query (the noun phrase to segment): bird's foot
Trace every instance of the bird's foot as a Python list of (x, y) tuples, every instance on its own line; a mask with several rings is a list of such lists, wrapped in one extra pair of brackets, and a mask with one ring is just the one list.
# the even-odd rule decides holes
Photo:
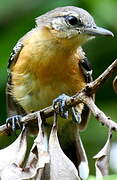
[(7, 127), (10, 125), (12, 130), (15, 131), (16, 131), (16, 130), (18, 126), (21, 130), (22, 127), (21, 122), (22, 116), (20, 115), (16, 115), (9, 117), (6, 119), (6, 123)]
[(70, 108), (68, 112), (68, 109), (66, 107), (66, 101), (69, 100), (70, 97), (68, 95), (64, 94), (61, 95), (57, 98), (53, 100), (53, 106), (57, 114), (59, 113), (62, 118), (68, 119), (69, 111), (72, 115), (72, 120), (77, 123), (80, 124), (81, 120), (81, 113), (78, 112), (75, 107)]
[(58, 115), (58, 112), (62, 118), (68, 119), (68, 111), (66, 107), (66, 99), (67, 101), (70, 97), (64, 94), (61, 95), (55, 99), (53, 101), (53, 107)]

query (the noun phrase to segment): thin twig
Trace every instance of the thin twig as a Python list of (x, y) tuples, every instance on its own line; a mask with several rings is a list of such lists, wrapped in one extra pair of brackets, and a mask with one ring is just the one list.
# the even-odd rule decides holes
[[(117, 59), (97, 78), (97, 79), (92, 82), (87, 84), (85, 88), (80, 91), (80, 92), (73, 96), (67, 101), (66, 100), (66, 105), (68, 108), (73, 106), (81, 102), (82, 102), (88, 106), (92, 112), (95, 117), (102, 123), (109, 128), (111, 128), (116, 131), (117, 131), (117, 123), (116, 123), (111, 120), (98, 108), (90, 97), (90, 96), (94, 94), (98, 88), (100, 88), (109, 77), (115, 72), (117, 72)], [(53, 116), (54, 112), (54, 110), (52, 106), (48, 107), (39, 111), (32, 113), (31, 113), (27, 115), (22, 118), (21, 123), (27, 123), (35, 121), (37, 121), (38, 113), (40, 112), (43, 119), (45, 119), (49, 117)], [(9, 126), (8, 128), (6, 125), (2, 125), (1, 127), (0, 125), (0, 136), (6, 134), (11, 131), (11, 127)]]

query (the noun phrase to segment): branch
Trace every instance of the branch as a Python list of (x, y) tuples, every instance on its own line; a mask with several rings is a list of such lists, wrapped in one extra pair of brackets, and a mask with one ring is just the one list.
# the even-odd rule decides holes
[(116, 94), (117, 94), (117, 75), (113, 81), (113, 88)]
[(102, 123), (102, 125), (104, 125), (110, 129), (116, 131), (117, 131), (117, 123), (111, 120), (111, 118), (106, 116), (104, 113), (104, 112), (101, 111), (95, 104), (92, 98), (90, 97), (85, 96), (83, 99), (83, 102), (88, 106), (95, 117), (98, 121)]
[(97, 89), (101, 87), (110, 76), (111, 78), (111, 75), (115, 72), (117, 72), (117, 58), (102, 74), (95, 80), (92, 82), (88, 84), (86, 88), (87, 88), (87, 94), (89, 90), (89, 94), (91, 94), (95, 93)]
[[(102, 86), (107, 79), (115, 72), (117, 72), (117, 58), (99, 77), (95, 80), (92, 82), (87, 84), (84, 89), (83, 88), (80, 92), (73, 96), (67, 101), (66, 102), (66, 107), (69, 108), (76, 105), (77, 104), (81, 102), (82, 102), (87, 105), (92, 112), (95, 117), (103, 124), (109, 128), (113, 130), (117, 131), (117, 123), (114, 122), (103, 113), (95, 104), (91, 97), (96, 91), (96, 90)], [(43, 119), (45, 119), (49, 117), (53, 116), (54, 112), (54, 110), (52, 106), (48, 107), (39, 111), (32, 113), (31, 113), (27, 115), (22, 118), (21, 123), (27, 123), (35, 121), (37, 121), (38, 113), (40, 112)], [(8, 128), (5, 124), (1, 126), (0, 127), (0, 135), (8, 134), (11, 130), (11, 129), (10, 125)]]

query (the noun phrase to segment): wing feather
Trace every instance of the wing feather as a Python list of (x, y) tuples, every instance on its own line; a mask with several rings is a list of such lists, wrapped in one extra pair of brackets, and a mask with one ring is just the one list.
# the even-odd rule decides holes
[[(89, 83), (93, 81), (92, 74), (93, 71), (92, 70), (91, 64), (90, 64), (88, 59), (87, 58), (86, 56), (85, 58), (80, 61), (80, 65), (82, 70), (83, 71), (86, 83)], [(82, 111), (81, 118), (82, 120), (79, 126), (80, 130), (84, 130), (86, 128), (87, 124), (90, 114), (90, 110), (85, 104), (84, 107)], [(95, 98), (93, 94), (92, 98), (95, 99)]]
[(11, 116), (19, 114), (25, 114), (24, 110), (20, 107), (20, 105), (16, 102), (15, 101), (10, 93), (10, 90), (12, 86), (12, 78), (11, 71), (12, 67), (16, 62), (21, 51), (23, 47), (23, 45), (19, 40), (18, 42), (13, 49), (13, 50), (9, 58), (8, 63), (8, 78), (6, 88), (6, 98), (7, 110), (8, 116)]

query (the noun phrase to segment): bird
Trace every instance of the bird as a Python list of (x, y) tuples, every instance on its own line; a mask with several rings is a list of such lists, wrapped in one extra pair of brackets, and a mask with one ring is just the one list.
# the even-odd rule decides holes
[[(23, 116), (32, 112), (34, 112), (49, 106), (53, 103), (54, 107), (59, 101), (60, 105), (60, 113), (62, 117), (67, 117), (67, 113), (64, 107), (66, 99), (82, 90), (86, 84), (92, 82), (92, 69), (89, 61), (82, 48), (82, 45), (96, 36), (113, 36), (112, 32), (103, 28), (97, 26), (92, 16), (85, 10), (81, 8), (72, 6), (66, 6), (64, 7), (59, 7), (44, 14), (36, 18), (36, 27), (24, 35), (16, 44), (12, 52), (8, 62), (8, 78), (6, 91), (7, 105), (7, 109), (8, 115), (7, 122), (19, 120)], [(87, 125), (89, 113), (90, 112), (87, 106), (81, 103), (74, 107), (71, 111), (73, 121), (69, 117), (66, 119), (61, 117), (58, 121), (58, 125), (59, 129), (58, 132), (61, 140), (61, 144), (64, 150), (68, 149), (66, 144), (73, 145), (74, 141), (74, 133), (76, 136), (77, 131), (84, 130)], [(50, 118), (47, 122), (48, 126), (52, 123)], [(33, 132), (34, 129), (33, 124), (31, 127)]]

